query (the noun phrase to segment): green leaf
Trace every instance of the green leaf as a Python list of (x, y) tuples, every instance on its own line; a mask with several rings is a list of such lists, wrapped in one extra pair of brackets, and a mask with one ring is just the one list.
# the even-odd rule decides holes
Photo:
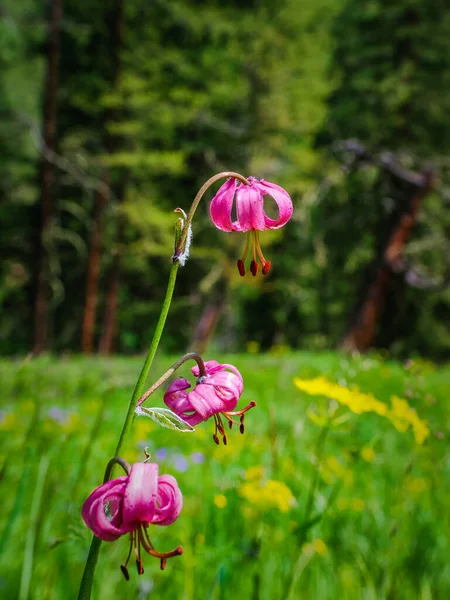
[(148, 408), (140, 406), (136, 408), (135, 413), (138, 416), (145, 416), (150, 418), (160, 425), (169, 429), (181, 432), (194, 432), (195, 430), (192, 426), (187, 423), (170, 410), (165, 408)]

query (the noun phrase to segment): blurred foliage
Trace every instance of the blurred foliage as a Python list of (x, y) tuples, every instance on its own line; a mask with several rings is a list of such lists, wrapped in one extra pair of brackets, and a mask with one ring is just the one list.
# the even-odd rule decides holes
[[(237, 234), (220, 235), (209, 223), (206, 200), (200, 207), (194, 223), (194, 242), (189, 263), (180, 272), (173, 312), (163, 343), (168, 351), (187, 346), (211, 292), (218, 288), (225, 296), (225, 311), (214, 343), (227, 350), (242, 349), (250, 339), (266, 349), (275, 344), (319, 349), (335, 345), (341, 338), (386, 224), (410, 192), (375, 165), (346, 173), (330, 150), (336, 141), (358, 136), (369, 149), (395, 151), (403, 165), (419, 171), (431, 160), (438, 174), (437, 191), (427, 197), (407, 253), (430, 276), (441, 280), (446, 273), (450, 222), (448, 199), (449, 55), (445, 47), (450, 33), (449, 17), (443, 2), (373, 0), (363, 5), (351, 0), (218, 2), (185, 0), (124, 3), (121, 43), (114, 36), (111, 21), (115, 4), (97, 0), (65, 0), (62, 26), (55, 167), (55, 211), (46, 245), (50, 250), (52, 351), (79, 350), (89, 246), (96, 195), (107, 180), (111, 198), (106, 209), (96, 339), (100, 337), (108, 272), (117, 250), (122, 256), (116, 350), (137, 352), (146, 346), (156, 320), (168, 273), (176, 206), (187, 210), (198, 188), (212, 173), (227, 169), (274, 181), (289, 190), (295, 203), (294, 219), (283, 230), (262, 235), (263, 250), (274, 266), (269, 278), (240, 279), (234, 264), (244, 240)], [(4, 1), (0, 14), (0, 217), (2, 228), (0, 243), (0, 354), (23, 353), (30, 348), (38, 215), (41, 111), (45, 56), (46, 16), (43, 3)], [(450, 292), (411, 289), (397, 276), (375, 344), (400, 354), (419, 353), (445, 359), (449, 355), (450, 335), (444, 326), (450, 315)], [(110, 50), (117, 43), (120, 66)]]
[[(450, 478), (448, 447), (448, 400), (449, 370), (424, 361), (410, 361), (405, 365), (373, 355), (356, 358), (335, 354), (302, 352), (273, 355), (214, 356), (221, 362), (236, 364), (246, 381), (242, 404), (254, 399), (259, 404), (247, 416), (244, 436), (234, 427), (229, 433), (227, 446), (213, 444), (213, 423), (199, 423), (194, 433), (172, 433), (145, 418), (136, 419), (124, 454), (127, 461), (143, 460), (145, 446), (163, 473), (175, 474), (185, 499), (181, 516), (171, 527), (150, 527), (150, 536), (157, 550), (169, 550), (182, 543), (184, 556), (171, 560), (162, 573), (157, 560), (147, 555), (143, 557), (145, 572), (140, 578), (133, 568), (127, 583), (119, 571), (128, 551), (128, 538), (103, 544), (94, 582), (94, 598), (220, 598), (233, 595), (264, 600), (296, 598), (407, 600), (446, 600), (450, 593), (448, 497)], [(113, 449), (141, 361), (124, 357), (109, 360), (72, 358), (59, 361), (44, 359), (0, 362), (0, 375), (4, 400), (0, 414), (2, 509), (0, 516), (0, 586), (3, 598), (17, 598), (27, 576), (32, 578), (31, 598), (75, 598), (91, 536), (80, 516), (81, 501), (102, 481), (105, 466)], [(404, 417), (427, 424), (429, 435), (416, 441), (413, 428), (408, 428)], [(175, 359), (161, 354), (151, 370), (155, 380)], [(301, 393), (293, 382), (319, 381), (320, 385)], [(310, 497), (312, 523), (306, 531), (302, 527)], [(390, 406), (392, 397), (409, 403), (393, 402), (389, 418), (377, 409)], [(153, 396), (151, 406), (163, 406), (161, 390)], [(361, 412), (360, 403), (368, 401), (370, 410)], [(339, 404), (321, 394), (339, 397)], [(182, 374), (192, 377), (186, 364)]]

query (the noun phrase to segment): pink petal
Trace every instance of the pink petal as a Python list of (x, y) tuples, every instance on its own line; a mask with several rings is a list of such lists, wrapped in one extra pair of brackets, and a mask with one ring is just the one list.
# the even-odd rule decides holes
[(154, 517), (156, 506), (157, 483), (158, 471), (158, 465), (153, 463), (135, 463), (131, 468), (124, 496), (123, 507), (123, 520), (124, 524), (138, 523), (145, 522), (151, 523)]
[[(117, 539), (122, 535), (132, 530), (134, 528), (122, 523), (121, 505), (126, 487), (127, 475), (107, 482), (95, 489), (85, 502), (82, 508), (82, 517), (86, 524), (93, 532), (96, 536), (104, 541), (113, 541)], [(112, 515), (110, 519), (105, 512), (106, 504), (110, 504)]]
[(293, 212), (293, 206), (292, 201), (288, 193), (281, 187), (275, 184), (261, 180), (256, 185), (262, 193), (269, 195), (274, 199), (278, 206), (279, 213), (277, 219), (271, 219), (264, 213), (265, 228), (272, 229), (276, 229), (284, 226), (291, 217)]
[(190, 414), (194, 411), (189, 398), (189, 394), (185, 390), (190, 387), (190, 383), (185, 378), (179, 378), (172, 383), (167, 390), (164, 396), (164, 401), (167, 407), (193, 427), (200, 422), (202, 418), (198, 419), (195, 415)]
[(223, 400), (219, 398), (213, 386), (202, 384), (198, 384), (189, 395), (190, 402), (197, 414), (197, 418), (200, 417), (198, 422), (205, 421), (213, 415), (222, 411), (225, 410), (225, 404)]
[(163, 475), (158, 478), (158, 490), (155, 515), (153, 523), (160, 525), (169, 525), (177, 519), (182, 509), (182, 495), (175, 478), (170, 475)]
[(263, 204), (263, 197), (257, 186), (253, 184), (249, 186), (242, 184), (236, 189), (236, 203), (237, 221), (233, 223), (233, 229), (244, 232), (248, 231), (252, 229), (262, 230), (266, 230), (265, 220), (265, 216)]
[(215, 226), (219, 229), (228, 232), (235, 230), (231, 220), (231, 214), (236, 185), (236, 180), (233, 178), (229, 178), (220, 188), (210, 203), (210, 216)]

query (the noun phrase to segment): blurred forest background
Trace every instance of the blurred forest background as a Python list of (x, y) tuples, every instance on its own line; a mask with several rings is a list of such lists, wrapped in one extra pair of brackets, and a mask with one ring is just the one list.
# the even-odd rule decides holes
[(450, 15), (447, 2), (419, 0), (287, 0), (273, 1), (111, 0), (2, 0), (0, 6), (0, 305), (0, 354), (21, 354), (27, 352), (135, 353), (147, 347), (165, 290), (173, 244), (174, 208), (188, 209), (199, 186), (216, 171), (233, 170), (275, 182), (289, 190), (295, 205), (294, 218), (283, 230), (263, 234), (264, 253), (274, 266), (268, 277), (240, 278), (235, 265), (244, 237), (218, 232), (209, 221), (207, 201), (203, 201), (194, 222), (194, 243), (188, 265), (180, 271), (174, 305), (163, 342), (167, 352), (193, 345), (202, 350), (210, 340), (224, 351), (279, 347), (318, 349), (340, 347), (363, 351), (371, 347), (386, 348), (395, 356), (418, 354), (442, 361), (450, 356), (449, 230), (450, 226)]

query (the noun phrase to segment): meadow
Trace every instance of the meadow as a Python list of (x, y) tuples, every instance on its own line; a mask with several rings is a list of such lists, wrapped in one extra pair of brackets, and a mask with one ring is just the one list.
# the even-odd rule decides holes
[[(221, 362), (232, 362), (242, 372), (246, 386), (239, 407), (255, 399), (258, 405), (246, 416), (244, 436), (236, 428), (229, 432), (227, 446), (214, 444), (212, 422), (199, 424), (193, 434), (169, 431), (144, 418), (136, 420), (124, 457), (129, 461), (143, 460), (146, 446), (162, 472), (175, 475), (185, 498), (181, 517), (170, 527), (151, 527), (150, 534), (155, 547), (163, 552), (183, 544), (184, 555), (170, 560), (162, 572), (156, 559), (145, 555), (143, 576), (130, 568), (130, 581), (125, 581), (119, 568), (128, 553), (128, 539), (102, 544), (93, 593), (94, 600), (159, 598), (187, 600), (222, 600), (234, 596), (251, 600), (334, 599), (391, 600), (446, 599), (450, 598), (450, 523), (447, 502), (450, 480), (448, 404), (450, 369), (415, 359), (402, 364), (377, 355), (352, 358), (335, 353), (289, 353), (280, 349), (273, 353), (213, 357)], [(1, 445), (0, 598), (45, 600), (75, 598), (92, 536), (80, 517), (81, 504), (102, 480), (105, 466), (112, 454), (143, 359), (139, 358), (100, 359), (69, 357), (0, 362), (1, 398), (0, 425)], [(150, 375), (156, 379), (177, 357), (158, 356)], [(161, 389), (152, 398), (151, 406), (163, 406)]]

